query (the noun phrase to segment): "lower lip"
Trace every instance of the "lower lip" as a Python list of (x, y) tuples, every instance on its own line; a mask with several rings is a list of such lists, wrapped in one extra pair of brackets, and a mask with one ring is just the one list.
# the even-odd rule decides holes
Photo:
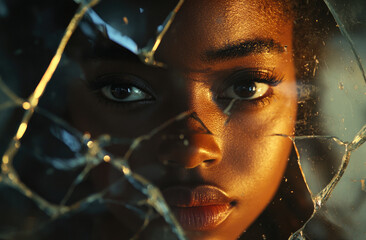
[(211, 230), (215, 228), (223, 222), (228, 216), (231, 212), (231, 204), (221, 204), (219, 205), (198, 206), (190, 207), (172, 207), (172, 210), (177, 218), (179, 222), (185, 230)]

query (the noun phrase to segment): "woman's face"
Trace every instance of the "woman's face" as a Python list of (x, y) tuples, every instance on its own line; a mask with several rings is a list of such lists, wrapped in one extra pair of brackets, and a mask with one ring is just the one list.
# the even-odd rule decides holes
[[(184, 3), (156, 52), (155, 59), (165, 64), (165, 68), (145, 65), (136, 57), (121, 51), (120, 57), (99, 56), (88, 59), (81, 63), (88, 84), (71, 86), (70, 113), (72, 123), (81, 130), (90, 132), (93, 137), (106, 133), (118, 137), (136, 138), (147, 133), (183, 112), (189, 113), (186, 117), (174, 121), (145, 142), (131, 155), (130, 164), (133, 170), (142, 175), (159, 187), (177, 218), (191, 239), (235, 239), (252, 223), (268, 204), (276, 191), (282, 177), (292, 145), (288, 139), (273, 134), (293, 134), (297, 106), (295, 72), (292, 56), (292, 24), (281, 8), (271, 2), (252, 0), (215, 0), (195, 1), (191, 0)], [(124, 28), (130, 29), (137, 41), (144, 39), (144, 28), (136, 28), (131, 20)], [(109, 148), (112, 155), (123, 156), (126, 150), (122, 145)], [(147, 25), (151, 19), (141, 14), (140, 21), (145, 21)], [(111, 179), (106, 172), (101, 178)]]

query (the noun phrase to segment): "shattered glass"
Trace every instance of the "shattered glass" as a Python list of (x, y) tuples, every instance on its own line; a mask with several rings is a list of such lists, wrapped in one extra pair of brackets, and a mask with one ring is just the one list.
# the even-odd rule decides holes
[[(119, 59), (122, 53), (154, 69), (169, 70), (169, 63), (154, 57), (161, 43), (183, 7), (191, 1), (174, 1), (92, 0), (44, 1), (0, 0), (0, 145), (1, 163), (0, 186), (0, 239), (190, 239), (164, 197), (157, 180), (166, 173), (165, 166), (171, 164), (169, 157), (172, 142), (184, 148), (194, 144), (188, 132), (171, 133), (182, 124), (191, 123), (194, 132), (204, 135), (216, 135), (194, 110), (180, 111), (177, 106), (169, 106), (169, 113), (156, 119), (138, 119), (141, 128), (122, 131), (107, 126), (123, 126), (125, 117), (122, 110), (115, 120), (93, 112), (99, 104), (91, 101), (88, 109), (79, 106), (79, 100), (88, 96), (81, 86), (85, 86), (85, 79), (93, 78), (100, 67), (115, 79), (113, 64), (104, 59), (106, 52), (111, 59)], [(320, 7), (328, 10), (312, 15), (299, 15), (293, 20), (295, 35), (304, 46), (295, 48), (293, 57), (296, 65), (297, 111), (294, 135), (277, 132), (268, 137), (291, 141), (292, 148), (287, 165), (277, 192), (258, 218), (241, 234), (240, 239), (366, 239), (366, 131), (366, 69), (366, 6), (365, 1), (325, 0), (312, 4), (307, 1), (298, 1), (296, 8), (301, 10)], [(234, 98), (221, 108), (226, 117), (224, 125), (231, 125), (238, 99)], [(161, 164), (137, 166), (139, 159), (146, 158), (146, 152), (155, 156), (163, 152)], [(92, 82), (93, 94), (99, 89), (110, 89)], [(153, 124), (153, 128), (143, 127), (144, 121)], [(124, 69), (133, 68), (126, 62)], [(108, 63), (101, 67), (100, 60)], [(107, 45), (112, 43), (114, 48), (109, 49)], [(135, 94), (143, 94), (134, 88)], [(148, 22), (140, 19), (150, 18)]]

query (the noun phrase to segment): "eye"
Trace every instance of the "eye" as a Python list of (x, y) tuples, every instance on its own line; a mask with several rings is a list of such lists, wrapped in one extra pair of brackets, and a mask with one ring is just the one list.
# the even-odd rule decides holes
[(241, 81), (243, 82), (237, 82), (232, 85), (228, 88), (222, 93), (222, 97), (225, 98), (249, 100), (257, 99), (262, 97), (266, 95), (266, 94), (270, 88), (268, 84), (265, 83), (255, 82)]
[(101, 88), (101, 93), (107, 98), (113, 101), (120, 102), (134, 102), (153, 99), (152, 98), (152, 96), (139, 88), (130, 84), (111, 84)]
[(219, 99), (227, 99), (252, 100), (258, 100), (270, 96), (272, 92), (272, 88), (278, 85), (282, 81), (282, 77), (276, 76), (272, 71), (262, 70), (252, 69), (239, 71), (230, 76), (225, 82), (225, 87), (218, 96)]

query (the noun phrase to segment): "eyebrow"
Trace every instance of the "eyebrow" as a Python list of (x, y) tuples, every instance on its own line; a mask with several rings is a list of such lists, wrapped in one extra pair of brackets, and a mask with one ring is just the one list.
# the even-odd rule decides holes
[(281, 45), (280, 43), (272, 39), (251, 39), (249, 40), (241, 41), (233, 43), (227, 45), (222, 48), (211, 50), (206, 51), (202, 56), (202, 60), (206, 62), (210, 62), (220, 60), (228, 60), (232, 59), (251, 55), (256, 54), (274, 52), (279, 53), (283, 53), (286, 47)]

